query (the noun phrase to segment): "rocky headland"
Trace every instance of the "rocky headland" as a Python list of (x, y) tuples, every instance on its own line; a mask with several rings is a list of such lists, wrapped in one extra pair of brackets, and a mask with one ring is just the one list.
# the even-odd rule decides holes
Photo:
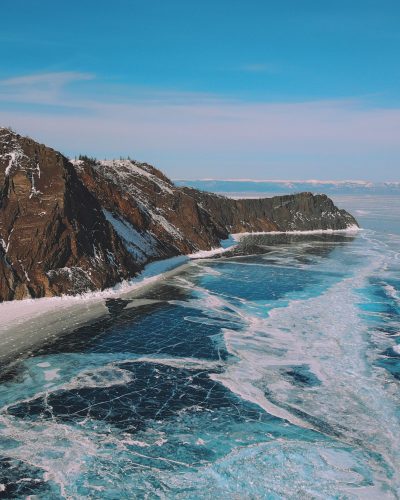
[(106, 288), (134, 276), (149, 262), (217, 247), (231, 233), (330, 229), (341, 230), (358, 224), (350, 214), (337, 208), (327, 196), (304, 193), (270, 198), (237, 200), (185, 187), (178, 187), (160, 171), (148, 164), (127, 159), (98, 161), (84, 156), (72, 162), (60, 153), (27, 137), (23, 137), (6, 128), (0, 128), (0, 301), (78, 293)]

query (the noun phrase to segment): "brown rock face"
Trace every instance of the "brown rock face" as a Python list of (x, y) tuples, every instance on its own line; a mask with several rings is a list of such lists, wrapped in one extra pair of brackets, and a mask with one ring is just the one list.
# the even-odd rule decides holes
[(255, 199), (243, 199), (235, 200), (189, 188), (182, 188), (185, 192), (189, 193), (212, 215), (215, 222), (227, 228), (230, 233), (266, 231), (296, 231), (323, 230), (342, 230), (352, 226), (358, 226), (356, 220), (347, 212), (336, 207), (330, 198), (325, 195), (314, 195), (309, 192), (298, 193), (294, 195), (276, 196), (271, 198)]
[(24, 138), (5, 129), (0, 130), (0, 300), (6, 300), (74, 293), (102, 288), (131, 275), (135, 267), (135, 263), (102, 213), (100, 205), (79, 180), (73, 167), (61, 154), (28, 138)]
[(229, 233), (259, 231), (279, 231), (313, 229), (342, 229), (357, 223), (349, 213), (340, 210), (324, 195), (314, 196), (310, 193), (256, 200), (235, 200), (187, 188), (178, 188), (162, 173), (150, 165), (129, 160), (98, 161), (87, 158), (71, 162), (57, 152), (30, 139), (0, 128), (0, 301), (25, 298), (78, 293), (88, 290), (102, 289), (134, 275), (149, 261), (218, 247), (221, 239), (227, 238)]
[[(145, 260), (193, 252), (200, 249), (208, 249), (219, 245), (220, 239), (227, 236), (226, 227), (216, 227), (208, 211), (204, 210), (191, 193), (175, 187), (173, 183), (159, 171), (150, 165), (127, 160), (95, 162), (79, 161), (73, 162), (83, 183), (101, 204), (107, 217), (119, 231), (120, 224), (130, 226), (141, 234), (151, 236), (155, 252)], [(120, 229), (119, 234), (123, 239), (126, 232)], [(131, 240), (133, 247), (135, 242)]]

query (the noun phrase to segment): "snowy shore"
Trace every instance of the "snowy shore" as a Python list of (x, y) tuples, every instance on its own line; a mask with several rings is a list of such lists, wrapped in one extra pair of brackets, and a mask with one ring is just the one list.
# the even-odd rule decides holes
[(0, 363), (10, 358), (17, 357), (36, 345), (60, 335), (65, 334), (92, 321), (108, 316), (109, 312), (106, 303), (106, 299), (127, 298), (134, 299), (136, 294), (145, 287), (151, 286), (183, 270), (192, 260), (204, 258), (211, 258), (231, 250), (242, 239), (247, 236), (256, 235), (300, 234), (347, 233), (352, 233), (360, 229), (356, 227), (350, 227), (345, 230), (336, 231), (328, 230), (305, 231), (244, 233), (232, 234), (230, 238), (221, 242), (221, 247), (206, 251), (200, 251), (192, 254), (178, 256), (148, 264), (138, 276), (128, 281), (121, 282), (113, 287), (102, 291), (90, 292), (73, 296), (50, 297), (5, 302), (0, 305), (0, 338), (2, 346), (0, 354)]

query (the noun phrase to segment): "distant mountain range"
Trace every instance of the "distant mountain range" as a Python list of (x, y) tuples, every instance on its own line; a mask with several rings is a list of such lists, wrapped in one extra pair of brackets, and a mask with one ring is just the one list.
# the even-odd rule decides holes
[(346, 180), (340, 181), (326, 180), (263, 180), (241, 179), (199, 179), (191, 180), (175, 179), (175, 184), (179, 186), (189, 186), (197, 189), (222, 193), (241, 193), (245, 192), (254, 193), (280, 193), (284, 194), (307, 191), (315, 193), (342, 194), (360, 194), (364, 193), (375, 194), (400, 194), (400, 181), (390, 182), (383, 182), (377, 183), (359, 180)]

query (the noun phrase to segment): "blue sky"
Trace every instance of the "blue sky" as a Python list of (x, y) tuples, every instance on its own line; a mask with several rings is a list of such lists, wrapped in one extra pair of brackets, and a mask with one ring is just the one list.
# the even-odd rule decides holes
[(247, 0), (151, 0), (78, 1), (14, 0), (1, 6), (0, 57), (0, 124), (11, 126), (72, 156), (83, 152), (100, 157), (131, 156), (154, 163), (174, 178), (223, 177), (243, 177), (259, 179), (292, 178), (399, 180), (400, 150), (400, 1)]

